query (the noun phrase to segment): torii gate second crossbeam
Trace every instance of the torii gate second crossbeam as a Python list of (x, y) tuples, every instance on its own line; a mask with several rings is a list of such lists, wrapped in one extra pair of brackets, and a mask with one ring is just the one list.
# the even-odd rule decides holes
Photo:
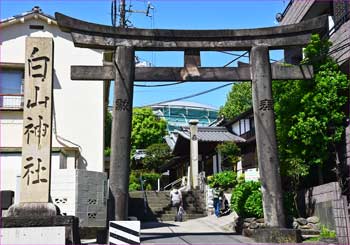
[[(86, 22), (56, 13), (55, 15), (59, 26), (62, 30), (71, 33), (75, 46), (79, 47), (109, 50), (115, 50), (114, 60), (112, 64), (101, 67), (93, 67), (73, 66), (71, 72), (72, 79), (85, 80), (115, 80), (112, 132), (110, 174), (110, 187), (115, 206), (115, 220), (127, 220), (130, 142), (133, 90), (133, 81), (252, 81), (253, 108), (254, 112), (258, 159), (263, 197), (263, 207), (266, 227), (285, 227), (285, 218), (283, 214), (282, 194), (277, 151), (272, 91), (272, 79), (286, 80), (291, 79), (311, 79), (313, 74), (311, 66), (292, 66), (270, 65), (269, 58), (269, 50), (276, 49), (284, 49), (295, 46), (305, 46), (309, 41), (312, 33), (323, 33), (328, 22), (327, 16), (323, 16), (292, 25), (265, 28), (234, 30), (186, 30), (128, 29), (95, 24)], [(217, 51), (224, 50), (231, 51), (238, 50), (250, 51), (250, 65), (236, 68), (210, 68), (200, 67), (200, 51)], [(164, 67), (134, 67), (134, 52), (138, 50), (155, 51), (159, 50), (166, 51), (176, 50), (185, 52), (184, 68)]]

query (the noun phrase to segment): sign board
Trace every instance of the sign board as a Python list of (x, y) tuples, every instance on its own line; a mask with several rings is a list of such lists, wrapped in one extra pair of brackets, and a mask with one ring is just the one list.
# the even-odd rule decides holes
[(251, 168), (253, 169), (249, 169), (245, 170), (244, 174), (245, 178), (246, 183), (248, 181), (259, 181), (260, 178), (259, 171), (257, 168)]
[(26, 37), (25, 65), (24, 96), (23, 129), (22, 162), (21, 177), (21, 203), (28, 202), (49, 202), (50, 175), (51, 155), (52, 110), (52, 85), (53, 55), (53, 42), (52, 38)]

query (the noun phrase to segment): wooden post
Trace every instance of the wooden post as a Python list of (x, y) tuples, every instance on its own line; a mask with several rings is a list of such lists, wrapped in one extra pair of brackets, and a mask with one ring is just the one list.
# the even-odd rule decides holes
[(251, 57), (252, 95), (256, 134), (257, 152), (261, 183), (262, 183), (263, 205), (265, 224), (269, 227), (285, 227), (285, 221), (282, 196), (282, 192), (279, 165), (275, 128), (275, 122), (273, 106), (271, 70), (269, 60), (269, 50), (267, 46), (254, 46), (251, 50)]
[(115, 54), (115, 84), (114, 93), (113, 114), (111, 140), (110, 181), (110, 191), (111, 197), (114, 207), (114, 217), (110, 217), (111, 219), (118, 220), (127, 220), (128, 214), (128, 195), (129, 173), (130, 158), (131, 136), (131, 124), (132, 114), (133, 92), (134, 70), (134, 49), (131, 47), (117, 47)]

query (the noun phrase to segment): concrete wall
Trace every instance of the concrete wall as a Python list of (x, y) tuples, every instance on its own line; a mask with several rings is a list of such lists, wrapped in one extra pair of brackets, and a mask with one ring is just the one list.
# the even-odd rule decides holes
[[(48, 23), (40, 19), (31, 19), (24, 22), (11, 25), (1, 28), (0, 46), (1, 58), (1, 62), (24, 63), (25, 39), (27, 36), (44, 37), (52, 37), (54, 41), (54, 123), (56, 130), (54, 130), (53, 139), (60, 135), (61, 143), (53, 141), (53, 147), (63, 147), (64, 143), (70, 146), (74, 145), (81, 148), (78, 167), (94, 171), (103, 171), (103, 129), (104, 125), (103, 116), (103, 81), (71, 81), (70, 76), (70, 65), (102, 65), (102, 56), (101, 52), (88, 49), (76, 48), (71, 40), (70, 35), (60, 31), (57, 25)], [(22, 143), (22, 129), (21, 112), (1, 112), (1, 147), (21, 147)], [(44, 30), (37, 30), (29, 29), (29, 25), (40, 25), (44, 26)]]
[(329, 229), (333, 229), (336, 231), (339, 244), (350, 244), (350, 224), (347, 203), (346, 196), (342, 195), (341, 190), (337, 182), (330, 183), (314, 187), (307, 190), (305, 196), (305, 200), (307, 211), (307, 216), (315, 215), (320, 218), (320, 223), (327, 226)]
[(107, 177), (106, 173), (82, 170), (77, 170), (61, 169), (53, 172), (52, 175), (51, 196), (53, 203), (60, 208), (61, 214), (66, 215), (73, 215), (79, 218), (79, 227), (106, 227), (107, 209), (107, 198), (108, 194), (107, 181)]

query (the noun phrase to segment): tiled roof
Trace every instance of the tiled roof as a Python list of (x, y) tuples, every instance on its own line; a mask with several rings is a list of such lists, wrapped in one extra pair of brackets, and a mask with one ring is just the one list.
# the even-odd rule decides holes
[[(197, 135), (198, 141), (203, 142), (231, 142), (242, 143), (246, 141), (246, 140), (230, 132), (224, 127), (198, 127), (198, 131)], [(181, 129), (183, 130), (178, 130), (177, 133), (182, 137), (189, 140), (190, 138), (190, 132), (189, 127), (185, 127)]]
[(28, 11), (11, 17), (4, 19), (0, 20), (0, 24), (2, 25), (15, 23), (22, 20), (33, 17), (35, 15), (42, 18), (43, 19), (53, 21), (51, 22), (56, 23), (55, 19), (56, 18), (52, 16), (44, 13), (38, 6), (36, 6), (30, 11)]

